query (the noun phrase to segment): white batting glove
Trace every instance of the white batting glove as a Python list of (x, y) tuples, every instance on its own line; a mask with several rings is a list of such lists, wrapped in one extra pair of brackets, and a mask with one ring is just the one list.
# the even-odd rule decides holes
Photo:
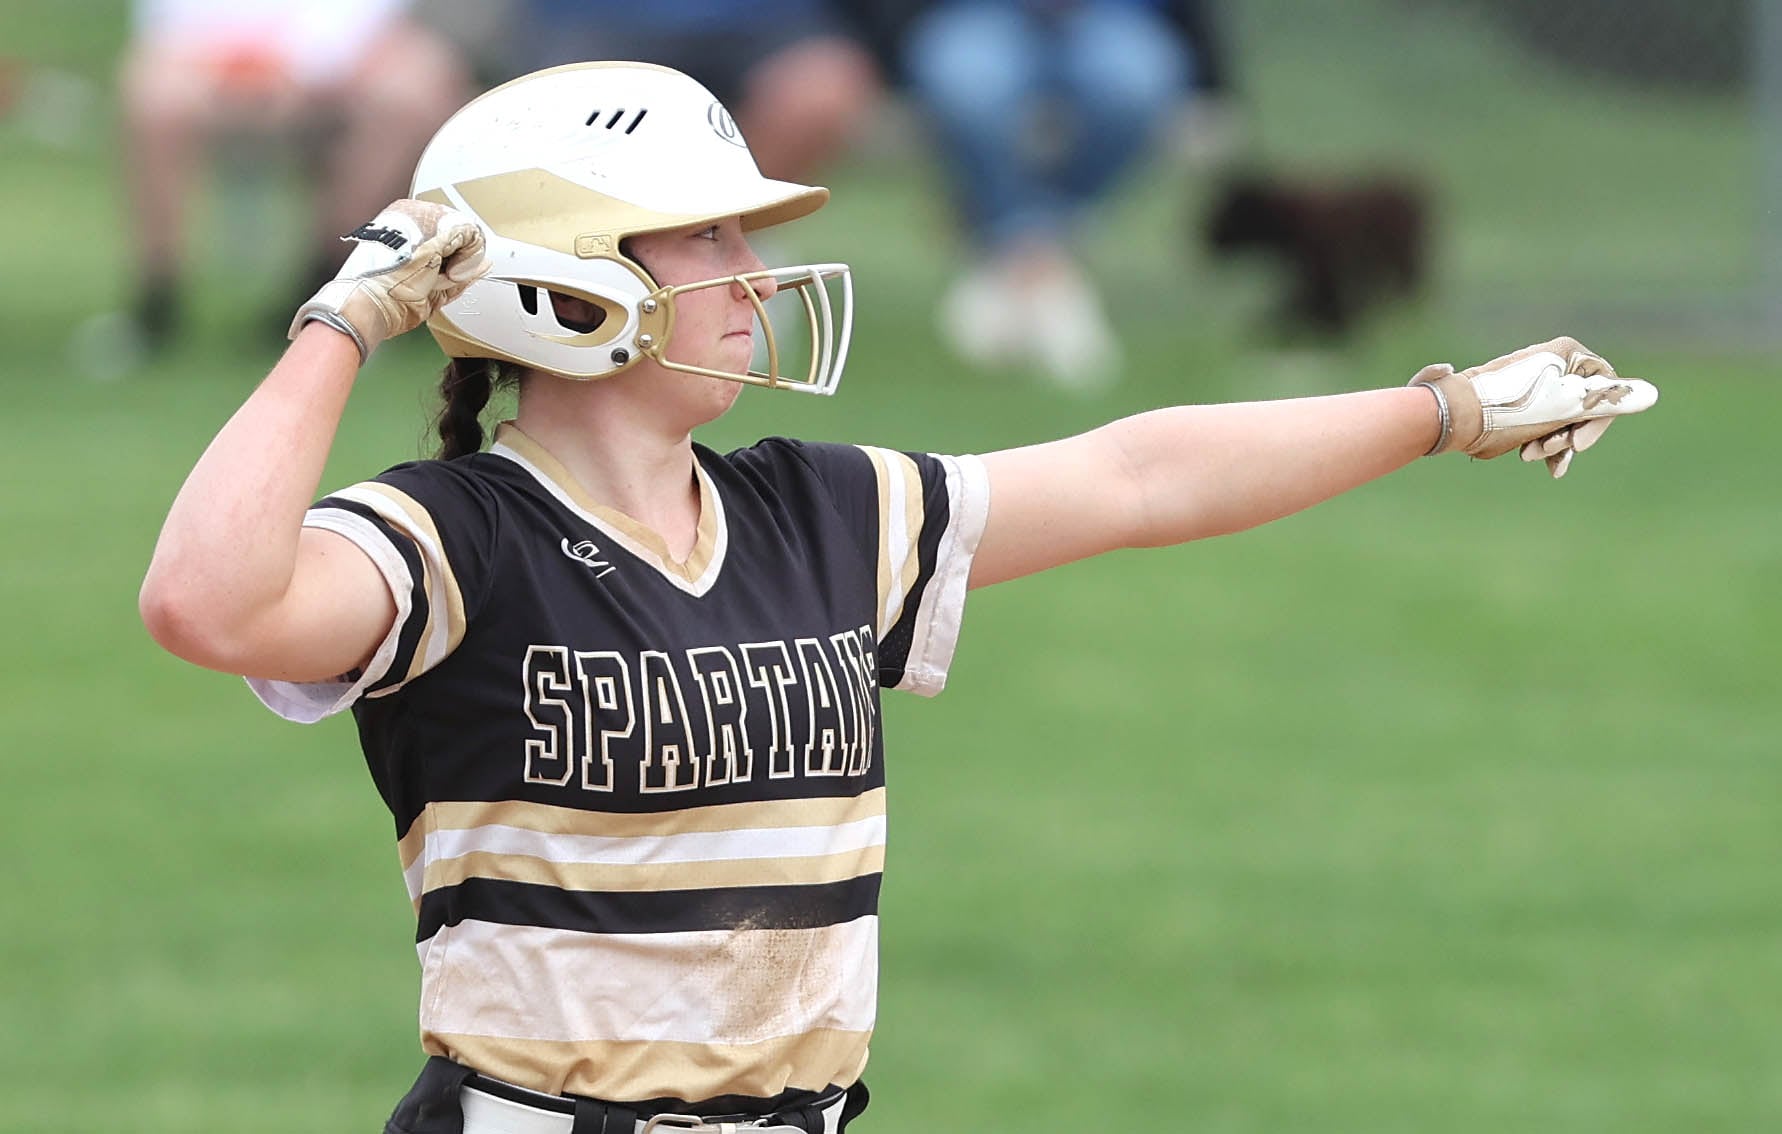
[(1428, 386), (1436, 396), (1441, 414), (1442, 432), (1429, 455), (1456, 450), (1486, 460), (1520, 448), (1523, 461), (1545, 460), (1554, 479), (1564, 475), (1575, 455), (1593, 446), (1617, 417), (1648, 410), (1658, 400), (1658, 389), (1643, 380), (1618, 377), (1610, 364), (1571, 338), (1561, 337), (1456, 373), (1449, 364), (1436, 364), (1419, 371), (1410, 384)]
[(341, 238), (358, 242), (337, 275), (297, 311), (288, 334), (292, 340), (309, 320), (319, 320), (354, 339), (363, 362), (380, 342), (421, 325), (441, 306), (452, 301), (489, 269), (481, 227), (464, 214), (440, 204), (404, 199), (392, 203), (368, 223)]

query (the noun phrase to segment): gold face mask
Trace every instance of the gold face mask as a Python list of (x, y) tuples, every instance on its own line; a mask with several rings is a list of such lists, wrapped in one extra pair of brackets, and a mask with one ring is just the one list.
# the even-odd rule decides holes
[[(634, 340), (640, 352), (665, 369), (740, 382), (751, 385), (825, 395), (833, 393), (842, 373), (851, 336), (852, 306), (851, 272), (845, 264), (829, 263), (772, 269), (659, 288), (639, 303), (639, 331)], [(754, 310), (760, 348), (756, 363), (743, 371), (729, 371), (676, 362), (665, 356), (674, 327), (676, 298), (691, 291), (740, 285)], [(777, 286), (773, 297), (763, 302), (754, 284), (769, 279)], [(793, 301), (799, 306), (796, 312), (786, 310)]]

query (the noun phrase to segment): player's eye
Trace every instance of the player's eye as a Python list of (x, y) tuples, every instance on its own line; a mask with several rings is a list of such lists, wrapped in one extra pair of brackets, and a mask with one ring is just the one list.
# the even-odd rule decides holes
[(718, 225), (714, 224), (693, 234), (699, 238), (714, 241), (718, 240), (720, 229)]

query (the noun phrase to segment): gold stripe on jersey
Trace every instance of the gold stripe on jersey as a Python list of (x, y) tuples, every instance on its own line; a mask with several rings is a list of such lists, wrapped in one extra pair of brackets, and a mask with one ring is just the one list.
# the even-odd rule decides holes
[(788, 1088), (819, 1091), (830, 1084), (793, 1080), (790, 1069), (818, 1066), (844, 1068), (835, 1081), (850, 1084), (858, 1079), (868, 1058), (869, 1032), (823, 1029), (746, 1045), (716, 1045), (655, 1041), (569, 1043), (429, 1032), (422, 1035), (426, 1054), (445, 1056), (498, 1079), (551, 1094), (575, 1094), (620, 1101), (675, 1097), (681, 1092), (708, 1098), (728, 1093), (770, 1099)]
[(435, 942), (418, 947), (427, 985), (419, 1021), (424, 1043), (497, 1077), (536, 1089), (620, 1100), (668, 1095), (697, 1100), (727, 1093), (771, 1097), (790, 1087), (813, 1089), (858, 1078), (873, 1024), (879, 967), (876, 916), (812, 929), (758, 929), (632, 934), (599, 934), (468, 921), (443, 928)]
[(716, 491), (704, 469), (695, 462), (695, 471), (699, 487), (701, 509), (695, 545), (683, 567), (683, 577), (691, 581), (701, 576), (709, 565), (718, 542), (719, 527), (722, 514)]
[(854, 796), (755, 801), (706, 806), (661, 813), (629, 813), (601, 812), (518, 801), (485, 802), (465, 801), (435, 801), (427, 805), (398, 843), (402, 867), (407, 872), (420, 856), (429, 833), (444, 830), (468, 830), (491, 826), (510, 827), (541, 834), (625, 838), (656, 838), (684, 834), (795, 827), (832, 827), (885, 816), (885, 789), (881, 787)]
[(817, 885), (844, 881), (883, 871), (885, 848), (881, 843), (832, 854), (800, 857), (717, 860), (640, 864), (556, 862), (528, 855), (475, 852), (427, 864), (422, 889), (427, 892), (475, 878), (529, 883), (576, 891), (603, 892), (648, 892), (790, 885)]
[(723, 511), (715, 489), (704, 469), (694, 462), (694, 471), (699, 497), (700, 512), (694, 544), (685, 560), (675, 560), (661, 534), (627, 515), (594, 499), (567, 468), (543, 446), (524, 433), (512, 422), (499, 423), (494, 442), (511, 450), (544, 477), (569, 502), (630, 542), (629, 550), (651, 561), (666, 574), (694, 584), (705, 575), (719, 546)]
[(434, 520), (424, 505), (400, 490), (380, 482), (364, 482), (332, 495), (373, 509), (384, 521), (413, 538), (419, 550), (424, 573), (423, 590), (428, 595), (429, 611), (406, 675), (386, 693), (427, 671), (455, 650), (465, 634), (466, 620), (462, 594)]
[(879, 527), (879, 560), (877, 566), (879, 623), (874, 629), (881, 640), (899, 620), (906, 597), (919, 576), (919, 537), (925, 521), (921, 474), (914, 460), (901, 452), (870, 446), (860, 446), (871, 461), (877, 483)]

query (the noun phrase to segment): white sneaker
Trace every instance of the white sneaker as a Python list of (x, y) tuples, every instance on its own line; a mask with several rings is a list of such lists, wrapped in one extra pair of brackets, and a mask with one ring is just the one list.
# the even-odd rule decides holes
[(957, 356), (978, 367), (1003, 367), (1020, 361), (1024, 353), (1024, 308), (1020, 295), (1004, 272), (994, 265), (976, 268), (959, 278), (945, 293), (936, 314), (942, 339)]
[(1050, 380), (1059, 388), (1081, 393), (1102, 392), (1118, 381), (1123, 359), (1121, 349), (1091, 283), (1074, 265), (1064, 262), (1028, 279), (1022, 293), (1026, 330), (1032, 355)]

